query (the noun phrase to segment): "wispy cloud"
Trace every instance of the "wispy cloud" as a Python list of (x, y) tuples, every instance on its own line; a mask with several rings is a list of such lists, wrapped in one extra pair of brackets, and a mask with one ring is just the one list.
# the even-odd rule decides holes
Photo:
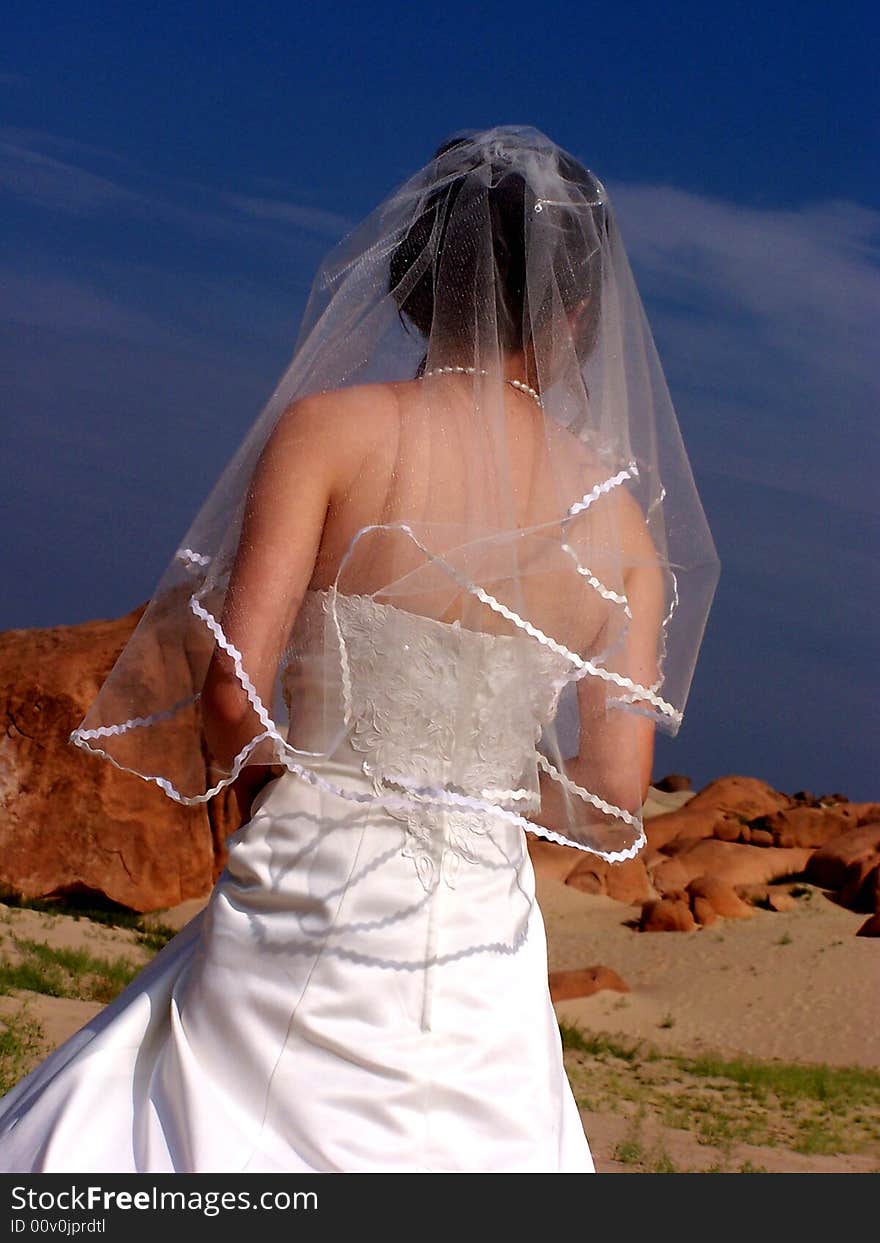
[(172, 336), (151, 317), (104, 294), (85, 281), (67, 280), (59, 276), (39, 276), (0, 268), (0, 322), (103, 340), (112, 339), (142, 345), (171, 344)]
[(136, 163), (124, 154), (116, 150), (30, 126), (19, 126), (8, 124), (0, 127), (0, 134), (4, 140), (30, 150), (41, 152), (75, 154), (79, 156), (94, 157), (109, 161), (122, 168), (136, 169)]
[[(37, 207), (80, 215), (96, 214), (109, 210), (126, 210), (141, 217), (145, 215), (188, 230), (220, 237), (257, 231), (266, 236), (266, 225), (284, 226), (274, 230), (275, 237), (290, 231), (290, 227), (331, 241), (343, 235), (355, 222), (341, 214), (286, 199), (238, 194), (184, 179), (161, 178), (148, 173), (126, 157), (109, 150), (40, 131), (7, 126), (0, 128), (0, 189)], [(96, 171), (94, 164), (110, 165), (114, 175)]]
[[(767, 486), (868, 510), (874, 504), (876, 464), (867, 449), (876, 424), (878, 370), (873, 335), (880, 305), (880, 212), (836, 197), (786, 209), (749, 206), (687, 192), (669, 185), (627, 183), (611, 187), (624, 237), (672, 385), (688, 444), (699, 467)], [(0, 128), (0, 190), (50, 214), (138, 223), (150, 248), (136, 253), (131, 234), (116, 229), (114, 254), (107, 248), (98, 269), (78, 277), (66, 266), (62, 278), (48, 248), (20, 247), (15, 270), (8, 271), (0, 313), (16, 323), (121, 340), (169, 341), (176, 331), (215, 349), (244, 330), (268, 341), (291, 327), (291, 296), (305, 292), (321, 253), (355, 223), (344, 215), (285, 196), (278, 183), (262, 181), (251, 194), (153, 174), (123, 154), (35, 129)], [(283, 286), (265, 256), (285, 254)], [(190, 254), (201, 257), (190, 275), (180, 266)], [(155, 223), (162, 225), (168, 249), (156, 245)], [(170, 317), (160, 307), (170, 296), (176, 308)], [(212, 243), (216, 266), (203, 250), (206, 239)]]
[(880, 212), (846, 200), (832, 199), (789, 210), (757, 208), (711, 199), (666, 186), (629, 184), (613, 192), (623, 232), (666, 361), (677, 378), (677, 391), (695, 412), (694, 433), (707, 466), (785, 490), (821, 496), (862, 509), (876, 505), (876, 457), (870, 457), (880, 391), (875, 335), (880, 309)]
[(308, 207), (282, 200), (230, 194), (225, 194), (223, 198), (225, 202), (242, 213), (258, 219), (279, 221), (314, 232), (320, 235), (339, 235), (352, 228), (354, 221), (349, 217), (321, 209)]
[(44, 208), (77, 214), (88, 213), (120, 203), (136, 204), (140, 197), (118, 183), (81, 167), (43, 153), (33, 147), (12, 141), (0, 132), (0, 188), (27, 202)]
[[(875, 414), (864, 398), (878, 378), (873, 336), (880, 306), (880, 211), (835, 198), (790, 209), (766, 209), (712, 199), (666, 185), (624, 184), (612, 188), (625, 238), (652, 321), (665, 343), (665, 358), (704, 391), (715, 389), (720, 406), (758, 403), (766, 396), (779, 405), (767, 416), (784, 424), (797, 404), (843, 402), (860, 427)], [(48, 211), (99, 218), (109, 212), (233, 245), (268, 239), (276, 246), (297, 248), (314, 263), (316, 243), (330, 244), (355, 224), (343, 214), (276, 194), (239, 193), (190, 181), (153, 176), (124, 155), (42, 131), (8, 126), (0, 129), (0, 190)]]
[[(792, 326), (811, 335), (810, 345), (818, 349), (829, 333), (848, 342), (855, 336), (867, 344), (880, 304), (880, 212), (852, 202), (834, 199), (793, 210), (758, 209), (712, 200), (664, 186), (625, 186), (616, 193), (626, 220), (634, 253), (653, 279), (653, 287), (662, 290), (665, 283), (680, 293), (689, 292), (700, 305), (711, 304), (721, 310), (735, 308), (758, 317), (770, 341), (791, 344)], [(865, 359), (852, 354), (844, 362), (861, 366)]]

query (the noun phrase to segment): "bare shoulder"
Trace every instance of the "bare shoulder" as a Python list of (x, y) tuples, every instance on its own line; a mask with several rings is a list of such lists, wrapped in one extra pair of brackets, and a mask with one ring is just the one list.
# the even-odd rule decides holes
[[(599, 490), (584, 512), (585, 526), (590, 529), (590, 517), (602, 515), (610, 518), (620, 539), (625, 560), (631, 565), (655, 563), (657, 551), (642, 506), (623, 480), (613, 486)], [(585, 499), (609, 478), (608, 469), (590, 447), (566, 428), (558, 425), (555, 433), (558, 443), (564, 450), (560, 460), (565, 461), (570, 471), (570, 493), (575, 501)]]
[(398, 409), (394, 384), (376, 383), (320, 391), (303, 396), (290, 404), (279, 418), (278, 428), (304, 435), (310, 434), (335, 442), (343, 431), (360, 440), (368, 439), (386, 426)]
[(620, 539), (622, 554), (630, 574), (638, 569), (642, 577), (649, 575), (659, 578), (658, 551), (651, 533), (641, 504), (623, 482), (609, 491), (607, 495), (608, 504), (613, 510), (616, 527)]
[(392, 431), (397, 415), (397, 401), (394, 384), (376, 383), (320, 391), (298, 398), (283, 411), (273, 433), (273, 440), (287, 452), (306, 453), (312, 461), (325, 467), (332, 478), (339, 479), (354, 472), (363, 461)]

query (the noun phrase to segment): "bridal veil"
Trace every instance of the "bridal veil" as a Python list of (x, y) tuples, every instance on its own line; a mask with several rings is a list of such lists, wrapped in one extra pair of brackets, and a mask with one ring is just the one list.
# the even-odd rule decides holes
[[(488, 685), (472, 642), (461, 645), (460, 659), (431, 671), (456, 710), (437, 724), (428, 699), (410, 688), (409, 753), (425, 760), (400, 768), (376, 746), (363, 770), (371, 777), (370, 795), (329, 782), (335, 793), (396, 809), (422, 807), (435, 827), (461, 812), (498, 815), (539, 834), (615, 861), (630, 858), (643, 845), (644, 730), (676, 734), (680, 728), (720, 566), (608, 191), (594, 174), (534, 127), (507, 125), (455, 134), (328, 253), (315, 276), (291, 363), (174, 553), (141, 620), (71, 741), (150, 781), (180, 803), (204, 802), (233, 781), (245, 765), (280, 765), (319, 786), (329, 783), (321, 765), (353, 730), (382, 731), (376, 703), (361, 702), (346, 606), (351, 596), (369, 596), (382, 613), (385, 644), (398, 628), (402, 648), (413, 634), (405, 622), (413, 612), (507, 645)], [(317, 444), (332, 442), (356, 464), (328, 504), (349, 517), (345, 539), (325, 567), (324, 660), (302, 654), (291, 636), (314, 570), (314, 549), (301, 549), (283, 514), (292, 490), (309, 486)], [(242, 745), (223, 757), (212, 749), (201, 698), (206, 678), (220, 666), (242, 705)], [(495, 782), (454, 764), (457, 742), (472, 756), (474, 730), (494, 757), (505, 737), (518, 737), (518, 722), (529, 734), (525, 763)], [(542, 824), (541, 792), (553, 791), (553, 823)], [(312, 725), (306, 734), (297, 725), (306, 704)], [(259, 625), (261, 610), (273, 610), (271, 624)]]

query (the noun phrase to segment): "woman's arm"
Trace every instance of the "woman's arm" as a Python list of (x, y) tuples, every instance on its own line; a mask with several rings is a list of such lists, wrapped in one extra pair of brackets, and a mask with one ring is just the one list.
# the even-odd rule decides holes
[[(221, 618), (223, 632), (230, 645), (241, 653), (242, 665), (267, 711), (271, 713), (273, 684), (284, 645), (312, 576), (334, 483), (334, 459), (327, 397), (318, 394), (296, 402), (281, 418), (261, 454), (250, 483), (241, 533)], [(221, 770), (228, 771), (241, 749), (264, 729), (235, 671), (232, 658), (217, 646), (200, 696), (206, 739), (213, 760)], [(234, 785), (240, 804), (247, 809), (258, 788), (274, 775), (266, 765), (246, 767)]]
[[(644, 804), (652, 774), (656, 726), (653, 719), (615, 704), (616, 685), (589, 674), (577, 683), (582, 744), (581, 752), (571, 765), (586, 778), (584, 784), (603, 798), (626, 810), (635, 812)], [(625, 577), (625, 592), (633, 615), (626, 635), (605, 666), (642, 686), (650, 687), (657, 679), (657, 644), (663, 615), (664, 595), (661, 571), (656, 565), (640, 565)]]
[[(612, 704), (616, 685), (589, 673), (577, 682), (580, 735), (580, 754), (566, 761), (566, 775), (581, 786), (621, 809), (637, 814), (646, 799), (652, 776), (656, 727), (654, 719)], [(637, 501), (623, 492), (616, 500), (626, 562), (632, 567), (624, 574), (624, 588), (632, 615), (628, 631), (609, 658), (606, 668), (649, 688), (658, 679), (657, 651), (665, 604), (663, 579), (654, 545)], [(542, 806), (537, 818), (547, 827), (569, 836), (572, 808), (584, 824), (593, 816), (597, 823), (609, 824), (609, 818), (586, 802), (566, 793), (558, 782), (542, 772), (540, 779)], [(605, 625), (593, 644), (600, 651), (607, 641)]]

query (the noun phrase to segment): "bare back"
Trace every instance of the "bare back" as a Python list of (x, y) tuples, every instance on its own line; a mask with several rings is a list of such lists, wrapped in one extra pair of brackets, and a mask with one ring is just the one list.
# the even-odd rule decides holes
[[(413, 523), (448, 524), (450, 547), (456, 546), (456, 531), (508, 529), (514, 516), (518, 531), (545, 524), (545, 530), (522, 541), (514, 556), (530, 558), (528, 579), (541, 601), (525, 602), (543, 626), (570, 628), (571, 600), (558, 599), (558, 620), (553, 619), (553, 578), (560, 568), (561, 515), (584, 496), (599, 475), (589, 450), (567, 430), (544, 419), (532, 398), (511, 386), (504, 386), (504, 404), (491, 443), (485, 422), (474, 418), (469, 388), (444, 375), (441, 401), (426, 398), (422, 380), (364, 386), (323, 394), (327, 417), (339, 431), (327, 439), (333, 485), (310, 587), (322, 591), (334, 582), (344, 554), (359, 530), (372, 524)], [(425, 556), (414, 543), (388, 537), (361, 541), (363, 547), (339, 585), (348, 594), (370, 594), (425, 569)], [(427, 572), (416, 604), (407, 607), (445, 621), (462, 620), (477, 607), (480, 629), (510, 634), (511, 625), (460, 589), (453, 590), (446, 574), (438, 591), (440, 574)], [(580, 636), (569, 636), (579, 644), (589, 640), (606, 619), (607, 603), (593, 591), (585, 590), (577, 605)], [(573, 540), (580, 518), (566, 525), (565, 540)], [(553, 552), (543, 568), (539, 561), (546, 550)], [(492, 591), (492, 583), (481, 576), (480, 585)], [(492, 454), (492, 470), (486, 470), (487, 454)], [(487, 491), (487, 478), (493, 481), (494, 494)], [(498, 454), (507, 455), (499, 471)], [(570, 562), (564, 578), (571, 584)]]

